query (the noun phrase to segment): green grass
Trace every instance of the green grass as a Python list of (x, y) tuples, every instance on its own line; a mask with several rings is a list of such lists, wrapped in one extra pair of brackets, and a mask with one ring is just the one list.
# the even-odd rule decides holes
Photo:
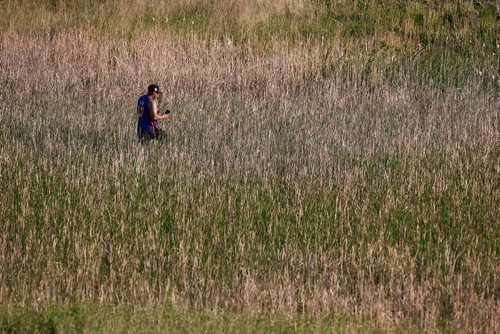
[[(336, 321), (329, 318), (319, 319), (312, 319), (305, 317), (300, 317), (296, 319), (288, 319), (283, 315), (278, 314), (273, 316), (234, 312), (193, 312), (175, 310), (171, 306), (159, 307), (132, 307), (123, 306), (119, 307), (111, 305), (74, 304), (65, 307), (57, 305), (45, 307), (39, 310), (2, 310), (0, 317), (0, 331), (8, 333), (25, 332), (50, 333), (82, 333), (134, 333), (141, 332), (212, 333), (216, 332), (247, 333), (261, 332), (272, 333), (319, 333), (336, 331), (349, 332), (379, 332), (383, 331), (368, 322), (357, 322), (340, 316)], [(400, 328), (384, 328), (383, 332), (401, 332)]]
[[(353, 187), (346, 192), (348, 179), (332, 174), (337, 180), (328, 187), (318, 175), (320, 166), (311, 165), (309, 175), (302, 175), (286, 161), (302, 150), (300, 141), (285, 139), (274, 148), (278, 159), (272, 182), (264, 181), (258, 174), (243, 180), (222, 163), (191, 165), (189, 155), (223, 154), (190, 142), (181, 149), (189, 157), (172, 159), (162, 153), (173, 149), (182, 138), (169, 143), (143, 147), (82, 129), (65, 131), (64, 124), (50, 119), (36, 132), (27, 132), (6, 141), (9, 154), (16, 157), (2, 172), (0, 191), (8, 196), (2, 207), (3, 229), (8, 248), (18, 250), (30, 265), (20, 268), (14, 258), (4, 260), (4, 300), (14, 304), (20, 291), (36, 291), (43, 285), (48, 301), (63, 304), (86, 295), (103, 295), (106, 300), (118, 303), (162, 303), (167, 294), (179, 293), (189, 308), (199, 310), (209, 307), (223, 308), (224, 302), (217, 304), (217, 296), (237, 301), (244, 297), (239, 292), (249, 272), (261, 282), (296, 285), (295, 289), (305, 294), (322, 280), (336, 261), (353, 261), (338, 269), (341, 294), (350, 294), (351, 285), (393, 286), (395, 280), (408, 280), (407, 272), (415, 276), (410, 283), (419, 286), (431, 281), (438, 285), (450, 286), (450, 275), (467, 277), (466, 287), (490, 293), (495, 290), (494, 263), (481, 261), (471, 267), (468, 260), (493, 257), (498, 253), (498, 230), (494, 228), (496, 199), (488, 179), (477, 172), (495, 175), (493, 152), (482, 152), (483, 159), (476, 158), (477, 150), (464, 144), (455, 157), (438, 145), (425, 153), (415, 150), (408, 153), (381, 151), (352, 153), (332, 146), (335, 165), (359, 171)], [(63, 326), (50, 313), (27, 313), (28, 323), (34, 326)], [(445, 325), (450, 319), (449, 302), (442, 302), (442, 294), (436, 294), (435, 301)], [(398, 261), (397, 272), (389, 259), (394, 249), (406, 255)], [(138, 163), (136, 153), (149, 150), (138, 174), (133, 166)], [(308, 314), (307, 300), (297, 296), (299, 314)], [(389, 123), (400, 117), (399, 111), (382, 117)], [(317, 258), (305, 266), (312, 254), (323, 254), (324, 259)], [(304, 281), (286, 278), (292, 273), (304, 277)], [(35, 298), (23, 293), (26, 303), (36, 303)], [(420, 180), (408, 188), (401, 180)], [(138, 293), (136, 284), (147, 288), (148, 293)], [(380, 248), (379, 254), (369, 255), (372, 247)], [(156, 177), (158, 171), (163, 171), (160, 184)], [(435, 188), (444, 179), (445, 189)], [(10, 134), (5, 127), (2, 134), (9, 139)], [(57, 135), (57, 143), (48, 136), (52, 133)], [(118, 159), (123, 165), (117, 169), (115, 163)], [(59, 144), (70, 149), (60, 151)], [(464, 189), (463, 178), (469, 180)], [(38, 142), (29, 140), (33, 134)], [(57, 147), (46, 148), (50, 142)], [(16, 149), (22, 142), (23, 150)], [(129, 286), (129, 280), (138, 282)]]
[(48, 1), (41, 4), (20, 0), (10, 4), (0, 22), (0, 26), (3, 30), (9, 27), (22, 31), (53, 31), (87, 29), (114, 36), (137, 38), (148, 31), (186, 35), (195, 34), (208, 39), (227, 38), (237, 42), (253, 39), (264, 41), (276, 38), (292, 40), (332, 38), (386, 41), (391, 39), (392, 47), (399, 49), (440, 46), (453, 47), (458, 49), (484, 47), (490, 52), (497, 49), (498, 39), (497, 11), (494, 1), (464, 1), (427, 3), (420, 1), (305, 1), (302, 11), (291, 11), (287, 5), (280, 10), (268, 9), (272, 14), (264, 18), (255, 15), (248, 20), (242, 20), (242, 3), (216, 5), (208, 1), (196, 1), (189, 3), (171, 1), (154, 5), (133, 1), (124, 7), (114, 2)]

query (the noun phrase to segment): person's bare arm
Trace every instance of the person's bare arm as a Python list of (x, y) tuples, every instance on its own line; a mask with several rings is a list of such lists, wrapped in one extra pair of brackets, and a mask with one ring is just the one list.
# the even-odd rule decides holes
[(171, 115), (167, 114), (160, 115), (158, 111), (157, 103), (151, 99), (149, 101), (149, 107), (150, 115), (151, 119), (155, 120), (159, 120), (168, 119), (170, 116)]

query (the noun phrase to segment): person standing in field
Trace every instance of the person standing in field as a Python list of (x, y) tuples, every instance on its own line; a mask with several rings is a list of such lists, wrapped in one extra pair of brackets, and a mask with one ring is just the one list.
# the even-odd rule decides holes
[(158, 109), (158, 99), (162, 92), (157, 84), (152, 84), (148, 86), (147, 95), (143, 95), (138, 99), (137, 108), (138, 121), (137, 126), (137, 134), (140, 140), (149, 139), (160, 139), (165, 137), (165, 131), (158, 125), (158, 120), (164, 120), (170, 117), (168, 113), (160, 115)]

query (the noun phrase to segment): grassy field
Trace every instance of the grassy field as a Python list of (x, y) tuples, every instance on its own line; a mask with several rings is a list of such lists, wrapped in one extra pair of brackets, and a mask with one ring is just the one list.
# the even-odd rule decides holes
[[(500, 331), (500, 225), (499, 50), (498, 5), (493, 1), (223, 1), (22, 1), (7, 1), (0, 23), (0, 193), (0, 332), (107, 331), (255, 332), (408, 331)], [(135, 136), (137, 99), (151, 82), (158, 82), (166, 92), (160, 104), (175, 111), (164, 127), (169, 134), (167, 141), (140, 145)]]
[[(171, 306), (155, 307), (137, 307), (87, 304), (85, 306), (74, 304), (70, 306), (48, 306), (38, 310), (28, 309), (11, 311), (6, 311), (0, 315), (0, 329), (12, 332), (45, 332), (50, 333), (59, 332), (120, 333), (154, 332), (197, 333), (253, 333), (288, 332), (303, 333), (342, 332), (346, 333), (367, 332), (383, 332), (380, 328), (367, 321), (362, 322), (344, 317), (333, 317), (312, 318), (305, 316), (296, 317), (292, 319), (279, 315), (272, 316), (255, 314), (248, 312), (230, 312), (226, 311), (215, 313), (208, 311), (189, 312), (174, 310)], [(384, 328), (384, 332), (401, 332), (396, 328)]]

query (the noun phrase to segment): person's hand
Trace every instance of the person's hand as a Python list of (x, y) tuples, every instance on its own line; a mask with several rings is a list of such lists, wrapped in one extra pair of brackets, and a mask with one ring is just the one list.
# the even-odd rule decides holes
[(168, 108), (167, 111), (166, 109), (162, 116), (163, 119), (167, 119), (171, 118), (171, 112)]

